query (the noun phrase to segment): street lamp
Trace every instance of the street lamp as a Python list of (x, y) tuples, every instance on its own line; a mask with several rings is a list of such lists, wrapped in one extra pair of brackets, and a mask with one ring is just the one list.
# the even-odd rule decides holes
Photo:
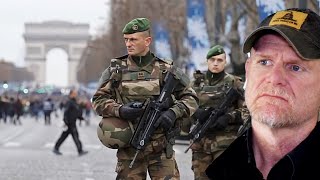
[(7, 81), (4, 81), (3, 86), (3, 87), (5, 90), (9, 87)]

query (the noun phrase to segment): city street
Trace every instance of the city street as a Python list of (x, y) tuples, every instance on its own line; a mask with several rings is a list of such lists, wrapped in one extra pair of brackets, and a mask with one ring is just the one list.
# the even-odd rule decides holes
[[(78, 127), (80, 136), (84, 149), (90, 152), (86, 155), (79, 157), (77, 153), (76, 148), (71, 136), (68, 137), (59, 150), (64, 154), (62, 156), (58, 156), (52, 153), (52, 149), (62, 130), (62, 117), (56, 117), (52, 113), (52, 121), (51, 125), (44, 125), (43, 116), (38, 121), (31, 117), (27, 116), (21, 118), (23, 125), (14, 125), (8, 122), (5, 124), (1, 119), (0, 124), (0, 179), (3, 180), (104, 180), (115, 179), (116, 175), (114, 171), (116, 163), (116, 151), (105, 147), (100, 144), (96, 134), (96, 128), (99, 121), (99, 117), (95, 117), (91, 118), (91, 122), (88, 126), (83, 123)], [(193, 179), (193, 174), (191, 170), (191, 150), (186, 155), (184, 151), (187, 147), (186, 141), (179, 141), (174, 147), (182, 180), (189, 180)]]

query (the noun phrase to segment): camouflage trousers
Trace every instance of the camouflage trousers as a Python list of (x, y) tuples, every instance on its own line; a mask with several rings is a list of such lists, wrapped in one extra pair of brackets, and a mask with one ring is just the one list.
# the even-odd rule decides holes
[(236, 137), (236, 135), (235, 137), (236, 131), (232, 132), (221, 132), (220, 134), (216, 134), (208, 135), (204, 137), (198, 142), (194, 143), (191, 148), (192, 150), (192, 169), (194, 173), (194, 179), (197, 180), (206, 180), (208, 179), (205, 173), (205, 171), (209, 164), (219, 156), (232, 142)]
[(166, 153), (163, 151), (159, 151), (161, 152), (149, 154), (144, 156), (143, 159), (137, 159), (131, 169), (128, 167), (132, 160), (126, 159), (118, 159), (116, 169), (117, 175), (116, 180), (146, 180), (147, 172), (152, 180), (179, 180), (180, 176), (177, 164), (175, 158), (175, 154), (170, 158), (166, 158)]
[(194, 173), (194, 179), (197, 180), (209, 180), (209, 179), (206, 175), (205, 171), (209, 164), (221, 154), (222, 154), (223, 150), (218, 150), (220, 151), (215, 151), (214, 153), (210, 153), (195, 151), (192, 152), (192, 169)]

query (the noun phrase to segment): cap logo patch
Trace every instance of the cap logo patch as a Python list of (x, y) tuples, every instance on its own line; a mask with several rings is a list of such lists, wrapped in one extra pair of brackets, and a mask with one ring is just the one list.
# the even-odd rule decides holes
[(273, 16), (269, 24), (271, 26), (277, 25), (281, 25), (290, 26), (291, 27), (299, 30), (304, 22), (308, 14), (302, 12), (294, 11), (279, 11)]
[(133, 25), (132, 28), (134, 30), (138, 30), (138, 25)]

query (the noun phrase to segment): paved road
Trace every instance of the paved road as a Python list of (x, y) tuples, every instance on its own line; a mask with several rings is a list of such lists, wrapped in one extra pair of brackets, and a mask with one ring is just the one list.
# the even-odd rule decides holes
[[(116, 150), (107, 148), (101, 145), (96, 135), (96, 128), (100, 118), (95, 116), (91, 118), (91, 122), (89, 126), (82, 124), (79, 128), (80, 139), (83, 143), (84, 149), (90, 151), (87, 155), (79, 157), (77, 153), (75, 145), (71, 137), (68, 137), (61, 147), (62, 156), (58, 156), (52, 153), (52, 149), (55, 142), (60, 135), (62, 128), (62, 124), (61, 117), (53, 117), (51, 126), (45, 125), (42, 118), (37, 121), (30, 117), (22, 117), (22, 125), (15, 125), (8, 123), (5, 124), (0, 120), (0, 180), (104, 180), (115, 179), (116, 173), (114, 172), (116, 161)], [(187, 154), (183, 153), (187, 146), (183, 140), (182, 144), (178, 144), (174, 147), (181, 176), (181, 180), (193, 180), (193, 175), (191, 168), (191, 150)]]

